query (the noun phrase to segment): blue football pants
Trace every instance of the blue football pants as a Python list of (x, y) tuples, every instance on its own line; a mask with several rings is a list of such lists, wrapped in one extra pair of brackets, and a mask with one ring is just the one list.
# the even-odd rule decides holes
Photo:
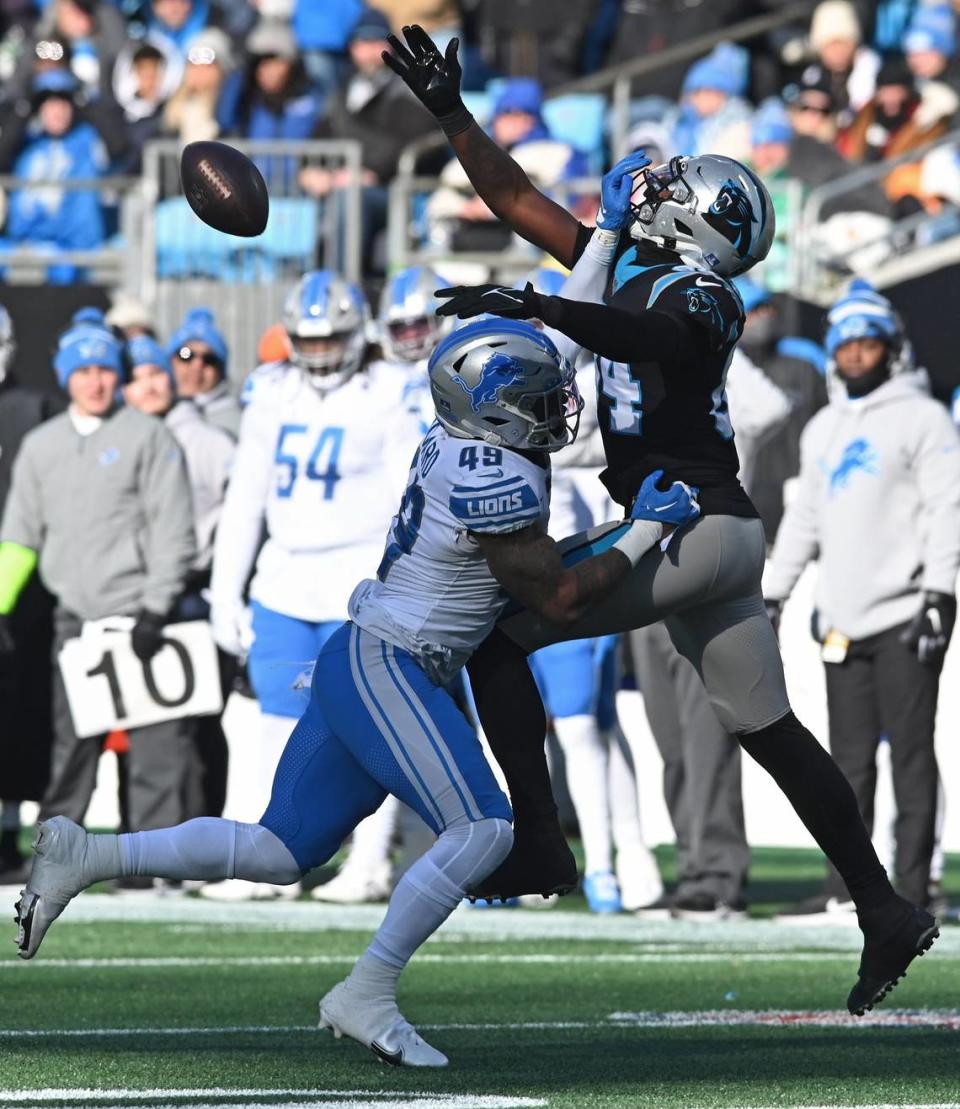
[(493, 817), (512, 821), (512, 811), (485, 758), (477, 735), (446, 691), (432, 682), (410, 654), (347, 622), (331, 636), (321, 650), (314, 669), (309, 706), (294, 729), (279, 762), (269, 805), (260, 822), (280, 839), (305, 871), (328, 860), (359, 822), (379, 807), (388, 792), (415, 810), (437, 835), (452, 826)]
[(309, 699), (306, 689), (297, 687), (299, 678), (308, 673), (325, 642), (342, 625), (342, 621), (311, 622), (295, 618), (268, 608), (256, 602), (251, 602), (254, 638), (247, 662), (249, 679), (263, 713), (297, 719), (305, 712)]
[(616, 701), (618, 670), (616, 653), (617, 637), (612, 635), (589, 639), (560, 642), (541, 649), (530, 656), (530, 666), (550, 717), (561, 719), (583, 715), (595, 716), (601, 731), (611, 728), (616, 720)]

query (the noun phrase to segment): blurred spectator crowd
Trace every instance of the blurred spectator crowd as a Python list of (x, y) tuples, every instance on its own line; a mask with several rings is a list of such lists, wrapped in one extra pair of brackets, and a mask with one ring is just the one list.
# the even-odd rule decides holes
[[(956, 233), (960, 216), (960, 164), (956, 143), (927, 147), (955, 127), (958, 108), (957, 5), (946, 0), (823, 0), (809, 16), (736, 44), (722, 41), (704, 56), (639, 73), (632, 81), (628, 117), (613, 130), (608, 90), (564, 94), (564, 85), (605, 68), (656, 59), (660, 52), (782, 7), (780, 0), (570, 0), (558, 31), (555, 4), (542, 0), (214, 0), (6, 0), (0, 6), (0, 172), (25, 181), (6, 191), (0, 250), (92, 251), (119, 233), (115, 202), (105, 190), (57, 184), (141, 172), (145, 144), (153, 138), (278, 140), (337, 139), (360, 143), (360, 177), (344, 167), (276, 159), (266, 169), (271, 192), (337, 205), (347, 184), (361, 188), (364, 272), (386, 272), (387, 192), (406, 146), (435, 132), (432, 121), (380, 60), (389, 34), (417, 21), (441, 47), (457, 35), (470, 107), (543, 188), (560, 190), (569, 205), (592, 210), (591, 180), (628, 148), (646, 147), (657, 161), (679, 153), (719, 152), (750, 162), (774, 193), (779, 240), (764, 273), (765, 284), (779, 291), (792, 282), (788, 246), (809, 191), (886, 158), (903, 158), (889, 173), (828, 196), (809, 235), (811, 246), (837, 255), (839, 268), (866, 270), (910, 242), (930, 243)], [(441, 177), (438, 187), (413, 214), (420, 242), (439, 251), (496, 249), (509, 239), (440, 145), (419, 166)], [(78, 276), (77, 267), (51, 263), (47, 279), (67, 283)]]

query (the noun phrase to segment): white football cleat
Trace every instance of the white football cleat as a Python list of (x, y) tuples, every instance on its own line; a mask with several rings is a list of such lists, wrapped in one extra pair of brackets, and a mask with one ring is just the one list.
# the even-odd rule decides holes
[(35, 852), (29, 878), (16, 904), (17, 945), (20, 958), (29, 959), (35, 955), (49, 927), (65, 909), (70, 900), (85, 888), (82, 875), (87, 835), (84, 829), (64, 816), (55, 816), (39, 825), (33, 847)]
[(282, 900), (293, 900), (299, 897), (302, 890), (301, 883), (297, 882), (289, 885), (282, 885), (264, 882), (254, 882), (241, 879), (226, 879), (221, 881), (207, 883), (198, 890), (200, 896), (209, 900), (228, 902)]
[(623, 908), (628, 911), (633, 911), (656, 902), (665, 892), (655, 857), (648, 847), (642, 843), (638, 843), (617, 851), (615, 867), (616, 875), (620, 889)]
[(311, 891), (311, 896), (314, 900), (331, 903), (347, 904), (379, 903), (388, 901), (392, 892), (392, 869), (389, 864), (374, 870), (362, 870), (345, 866), (327, 883), (314, 887)]
[(382, 1062), (396, 1066), (429, 1067), (442, 1067), (448, 1064), (448, 1058), (424, 1041), (400, 1013), (395, 1003), (388, 1006), (372, 1004), (358, 997), (344, 980), (332, 988), (319, 1003), (319, 1028), (330, 1028), (338, 1039), (345, 1035), (365, 1046)]

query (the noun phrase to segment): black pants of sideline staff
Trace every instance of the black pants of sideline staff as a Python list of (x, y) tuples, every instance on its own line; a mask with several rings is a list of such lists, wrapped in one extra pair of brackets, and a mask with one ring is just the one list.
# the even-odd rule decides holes
[[(890, 744), (893, 786), (897, 809), (895, 828), (896, 853), (894, 883), (899, 893), (922, 906), (927, 901), (930, 866), (935, 840), (938, 782), (938, 768), (933, 746), (940, 668), (921, 664), (914, 652), (898, 641), (903, 625), (851, 644), (843, 663), (825, 664), (831, 753), (854, 789), (865, 825), (872, 830), (877, 776), (877, 746), (884, 735)], [(850, 896), (838, 874), (830, 868), (827, 891), (843, 900)]]
[[(171, 826), (184, 820), (188, 776), (193, 766), (192, 720), (175, 720), (129, 730), (128, 781), (129, 829), (135, 831)], [(41, 804), (40, 820), (62, 814), (82, 825), (96, 784), (97, 770), (105, 736), (78, 737), (75, 732), (64, 685), (57, 661), (64, 642), (80, 635), (82, 623), (75, 615), (59, 610), (55, 615), (55, 630), (52, 659), (53, 687), (54, 740), (50, 781)]]

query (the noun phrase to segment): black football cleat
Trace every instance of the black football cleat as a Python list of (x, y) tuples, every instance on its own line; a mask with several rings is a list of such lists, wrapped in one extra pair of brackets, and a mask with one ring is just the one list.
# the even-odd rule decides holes
[(559, 825), (554, 819), (549, 822), (537, 823), (522, 822), (515, 825), (513, 846), (505, 861), (468, 893), (469, 900), (505, 900), (526, 895), (539, 894), (546, 898), (554, 894), (565, 895), (576, 889), (579, 879), (576, 861)]
[(870, 1010), (888, 994), (906, 974), (907, 968), (915, 957), (924, 955), (940, 934), (936, 918), (926, 911), (898, 898), (884, 919), (872, 922), (864, 928), (864, 945), (860, 965), (858, 981), (851, 991), (847, 1003), (849, 1013), (860, 1016)]

